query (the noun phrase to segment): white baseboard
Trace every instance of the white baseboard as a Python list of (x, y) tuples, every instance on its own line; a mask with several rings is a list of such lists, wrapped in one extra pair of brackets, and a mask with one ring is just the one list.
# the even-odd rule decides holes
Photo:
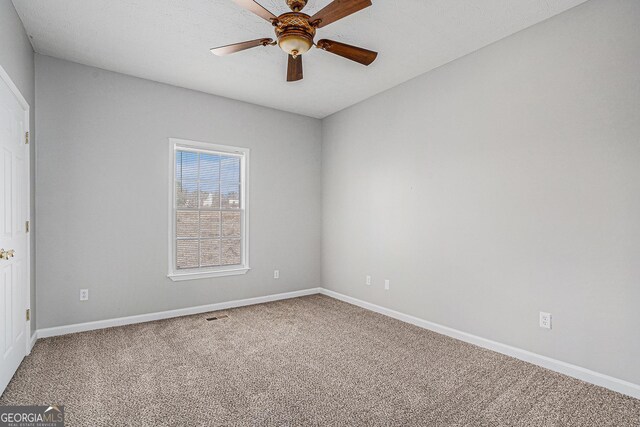
[(321, 287), (321, 293), (331, 297), (414, 325), (426, 329), (500, 353), (510, 356), (577, 379), (618, 392), (640, 400), (640, 385), (635, 384), (581, 367), (544, 356), (464, 332), (428, 321), (348, 296)]
[(37, 330), (37, 339), (93, 330), (139, 323), (190, 315), (239, 307), (293, 298), (320, 293), (322, 288), (313, 288), (309, 289), (265, 296), (205, 305), (161, 312), (151, 313), (97, 321), (75, 324), (41, 329)]
[(567, 375), (586, 382), (612, 390), (635, 398), (640, 399), (640, 385), (635, 384), (603, 374), (588, 369), (474, 335), (428, 321), (323, 288), (312, 288), (303, 290), (233, 301), (147, 314), (41, 329), (37, 330), (31, 337), (31, 348), (37, 339), (80, 332), (152, 321), (227, 309), (293, 298), (320, 293), (325, 295), (435, 332), (494, 351)]

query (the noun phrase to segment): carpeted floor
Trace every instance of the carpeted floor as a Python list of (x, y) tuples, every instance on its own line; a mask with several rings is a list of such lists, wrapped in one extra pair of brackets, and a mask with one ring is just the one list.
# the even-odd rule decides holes
[(640, 401), (480, 348), (323, 296), (312, 296), (217, 312), (230, 317), (208, 322), (211, 313), (38, 340), (31, 356), (26, 358), (0, 400), (0, 404), (64, 404), (68, 426), (303, 426), (640, 426)]

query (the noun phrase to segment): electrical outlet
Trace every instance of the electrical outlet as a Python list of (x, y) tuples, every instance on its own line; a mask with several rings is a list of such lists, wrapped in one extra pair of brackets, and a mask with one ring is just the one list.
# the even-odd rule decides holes
[(87, 289), (81, 289), (80, 292), (80, 301), (87, 301), (89, 298), (89, 290)]
[(385, 290), (389, 290), (390, 288), (390, 281), (389, 279), (385, 279), (384, 286)]
[(543, 312), (539, 312), (539, 327), (547, 329), (551, 329), (551, 317), (552, 317), (550, 313)]
[(369, 286), (371, 285), (371, 276), (367, 275), (366, 278), (365, 284)]
[(279, 270), (274, 270), (274, 279), (279, 279)]

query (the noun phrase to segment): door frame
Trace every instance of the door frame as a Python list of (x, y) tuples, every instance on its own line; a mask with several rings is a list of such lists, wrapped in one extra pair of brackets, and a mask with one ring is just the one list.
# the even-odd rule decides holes
[[(23, 108), (25, 116), (25, 132), (29, 132), (29, 144), (31, 144), (30, 119), (30, 106), (20, 91), (4, 68), (0, 64), (0, 77), (7, 85)], [(27, 310), (31, 310), (31, 236), (32, 230), (30, 226), (29, 234), (28, 232), (26, 246), (27, 250), (26, 257), (26, 300), (25, 315)], [(28, 201), (26, 210), (27, 216), (27, 220), (32, 224), (31, 211), (31, 160), (30, 146), (28, 147), (25, 162), (27, 178), (28, 183), (27, 188), (26, 200)], [(30, 354), (33, 341), (31, 331), (31, 318), (34, 312), (31, 312), (30, 320), (26, 320), (25, 328), (26, 355)]]

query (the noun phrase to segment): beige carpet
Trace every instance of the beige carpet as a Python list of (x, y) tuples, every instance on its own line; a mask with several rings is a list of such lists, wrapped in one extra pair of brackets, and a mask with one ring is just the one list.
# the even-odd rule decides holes
[(640, 426), (640, 401), (483, 349), (397, 321), (324, 296), (313, 296), (217, 312), (230, 317), (214, 321), (206, 321), (212, 314), (192, 316), (39, 340), (30, 357), (26, 358), (0, 400), (0, 404), (65, 404), (69, 426), (296, 426), (303, 425), (326, 426)]

